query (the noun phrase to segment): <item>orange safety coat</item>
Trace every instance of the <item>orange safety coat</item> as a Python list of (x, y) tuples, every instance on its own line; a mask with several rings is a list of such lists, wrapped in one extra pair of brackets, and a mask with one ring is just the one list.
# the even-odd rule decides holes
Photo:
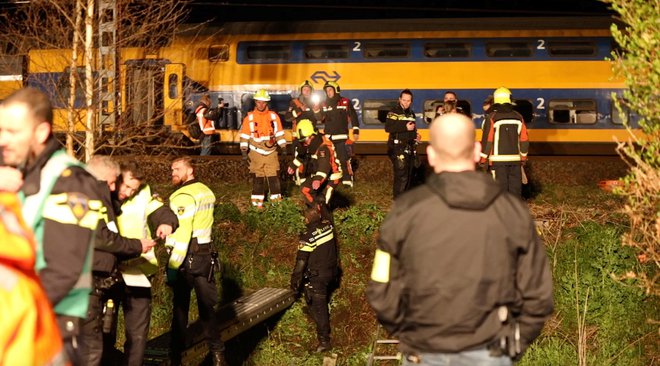
[(2, 324), (0, 324), (0, 365), (69, 365), (64, 356), (61, 339), (53, 311), (34, 269), (35, 255), (35, 243), (33, 235), (23, 220), (19, 200), (14, 193), (0, 192), (0, 308), (2, 312)]
[(269, 155), (275, 151), (278, 145), (281, 147), (286, 147), (286, 141), (284, 135), (284, 131), (279, 117), (277, 113), (267, 108), (261, 112), (255, 109), (248, 114), (243, 120), (240, 137), (240, 148), (244, 150), (249, 149), (263, 155)]

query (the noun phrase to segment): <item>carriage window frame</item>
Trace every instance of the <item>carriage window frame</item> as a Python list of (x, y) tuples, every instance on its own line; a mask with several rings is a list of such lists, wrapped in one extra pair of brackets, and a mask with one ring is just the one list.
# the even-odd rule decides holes
[[(597, 49), (595, 42), (587, 40), (548, 40), (546, 45), (548, 53), (550, 56), (559, 58), (564, 57), (592, 56), (596, 55)], [(576, 47), (572, 49), (576, 51), (588, 48), (588, 52), (556, 53), (557, 48), (562, 49), (569, 50), (570, 52), (571, 47)]]
[[(595, 125), (598, 121), (598, 108), (596, 100), (585, 98), (577, 98), (573, 99), (553, 99), (548, 101), (548, 123), (556, 125)], [(595, 118), (593, 122), (578, 122), (579, 111), (585, 111), (592, 112)], [(557, 110), (568, 111), (568, 122), (556, 122), (554, 112)], [(586, 109), (574, 105), (577, 103), (590, 103), (593, 109)], [(556, 108), (561, 107), (563, 108)]]
[[(365, 99), (362, 105), (362, 121), (365, 125), (370, 126), (382, 126), (385, 121), (380, 121), (378, 118), (378, 112), (382, 110), (386, 113), (393, 109), (398, 103), (398, 99)], [(375, 111), (375, 118), (373, 115)]]
[[(409, 42), (367, 42), (364, 46), (363, 55), (365, 59), (400, 59), (409, 58), (411, 54), (411, 46)], [(394, 50), (405, 51), (405, 55), (392, 55), (386, 53)], [(393, 46), (404, 46), (397, 48)], [(377, 53), (373, 54), (370, 52), (374, 52), (377, 51)]]
[[(441, 99), (426, 99), (423, 104), (423, 117), (422, 119), (424, 123), (429, 124), (432, 122), (436, 115), (437, 108), (444, 106), (444, 101)], [(468, 100), (459, 98), (457, 101), (457, 107), (461, 108), (463, 112), (458, 112), (472, 119), (472, 109), (471, 102)]]
[[(527, 41), (515, 40), (506, 41), (502, 40), (500, 41), (488, 41), (485, 48), (487, 57), (492, 58), (531, 58), (533, 55), (533, 48), (531, 42)], [(495, 54), (499, 51), (506, 51), (507, 49), (511, 50), (511, 53), (515, 53), (525, 51), (525, 52), (520, 54), (500, 55)], [(514, 45), (525, 46), (523, 47), (517, 47)]]
[[(305, 60), (317, 60), (340, 59), (347, 59), (350, 57), (350, 53), (351, 49), (348, 44), (344, 43), (309, 43), (304, 45), (303, 52), (303, 56)], [(311, 48), (319, 48), (321, 52), (325, 52), (327, 53), (326, 57), (310, 57)], [(328, 49), (323, 50), (324, 47)]]
[[(467, 42), (449, 41), (447, 42), (433, 41), (431, 42), (426, 42), (424, 45), (424, 54), (425, 58), (437, 59), (452, 58), (469, 58), (472, 53), (472, 45)], [(453, 55), (451, 54), (451, 50), (455, 50), (458, 52), (465, 51), (465, 54)], [(447, 52), (448, 50), (449, 54), (447, 55), (439, 55), (438, 53), (442, 51)], [(435, 53), (432, 55), (428, 54), (433, 47), (434, 46)], [(446, 46), (448, 47), (441, 47)], [(461, 46), (463, 47), (456, 47)]]
[(208, 51), (208, 58), (209, 62), (228, 62), (230, 54), (229, 44), (220, 44), (218, 45), (213, 45), (209, 46)]
[[(287, 43), (252, 43), (246, 45), (244, 52), (246, 60), (251, 61), (286, 61), (292, 59), (292, 48), (291, 44)], [(268, 52), (274, 52), (275, 56), (269, 57), (263, 57)], [(263, 55), (259, 55), (251, 54), (251, 52), (263, 53)], [(270, 51), (266, 50), (267, 48), (274, 49)], [(256, 50), (260, 48), (262, 50)]]
[[(535, 108), (534, 104), (532, 100), (524, 99), (515, 99), (513, 100), (514, 104), (514, 110), (520, 114), (523, 117), (525, 124), (529, 124), (534, 120), (535, 116)], [(520, 111), (517, 107), (521, 106), (523, 104), (528, 104), (531, 111), (531, 118), (527, 119), (525, 114)]]
[[(612, 100), (610, 104), (610, 112), (611, 122), (616, 125), (621, 126), (625, 125), (624, 124), (624, 120), (621, 118), (621, 114), (616, 107), (614, 100)], [(630, 109), (625, 107), (626, 106), (622, 106), (623, 112), (626, 116), (628, 123), (630, 123), (631, 119), (631, 113)]]

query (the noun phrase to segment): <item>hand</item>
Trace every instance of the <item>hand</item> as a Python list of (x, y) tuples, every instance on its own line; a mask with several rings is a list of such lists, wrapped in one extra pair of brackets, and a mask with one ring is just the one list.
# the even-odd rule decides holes
[(146, 253), (152, 248), (156, 245), (156, 241), (151, 239), (140, 239), (140, 241), (142, 245), (142, 253)]
[(174, 269), (168, 267), (166, 270), (166, 283), (171, 286), (174, 284), (177, 278), (177, 274), (178, 270)]
[(162, 224), (158, 226), (156, 233), (157, 237), (164, 239), (168, 236), (172, 234), (173, 230), (173, 229), (172, 225)]
[(291, 274), (290, 284), (290, 288), (297, 296), (300, 292), (300, 288), (302, 283), (303, 277), (303, 276), (302, 272), (295, 272)]
[(415, 140), (418, 142), (421, 142), (421, 135), (418, 133), (417, 132)]
[(0, 167), (0, 176), (2, 176), (2, 179), (0, 179), (0, 191), (10, 192), (17, 193), (23, 184), (22, 174), (17, 168), (10, 167), (4, 166), (6, 167)]
[(293, 175), (295, 172), (295, 171), (292, 167), (288, 167), (287, 172), (289, 175)]
[(312, 182), (312, 188), (313, 190), (317, 190), (319, 189), (321, 185), (321, 181), (319, 180), (315, 180), (313, 181)]
[(353, 136), (353, 141), (357, 142), (359, 139), (359, 133), (355, 133), (354, 131)]
[(406, 127), (408, 131), (413, 131), (415, 129), (416, 125), (414, 122), (411, 121), (406, 124)]
[(527, 160), (522, 160), (521, 162), (521, 166), (524, 167), (526, 166), (527, 162)]

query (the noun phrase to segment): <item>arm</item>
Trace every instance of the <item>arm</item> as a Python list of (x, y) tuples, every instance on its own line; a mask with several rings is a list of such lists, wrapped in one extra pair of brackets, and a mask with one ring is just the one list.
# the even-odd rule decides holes
[(92, 238), (97, 227), (103, 205), (96, 187), (96, 180), (81, 168), (73, 167), (66, 170), (56, 182), (50, 195), (46, 200), (43, 211), (44, 227), (42, 251), (46, 262), (46, 267), (40, 270), (39, 275), (44, 288), (51, 303), (55, 306), (72, 290), (81, 278), (81, 274), (91, 249)]
[(385, 329), (394, 335), (401, 328), (404, 311), (401, 307), (405, 284), (401, 275), (399, 258), (400, 246), (404, 240), (402, 236), (406, 229), (401, 227), (395, 204), (392, 210), (381, 226), (379, 238), (370, 280), (368, 283), (366, 293), (368, 301), (376, 313), (378, 319)]
[(521, 126), (521, 130), (519, 134), (519, 147), (520, 151), (521, 159), (523, 162), (527, 160), (527, 156), (529, 148), (529, 142), (528, 137), (527, 130), (523, 116), (519, 116), (520, 119), (522, 123)]
[(317, 154), (317, 171), (312, 173), (313, 175), (311, 179), (314, 181), (319, 181), (318, 185), (320, 188), (320, 184), (327, 179), (328, 175), (331, 171), (331, 160), (329, 160), (334, 158), (327, 146), (323, 145), (318, 148)]
[(348, 99), (348, 118), (353, 130), (353, 140), (358, 141), (359, 139), (359, 121), (358, 116), (353, 106), (352, 102)]
[(484, 125), (485, 129), (483, 131), (484, 135), (482, 137), (482, 151), (480, 155), (481, 159), (480, 158), (480, 163), (486, 163), (492, 151), (493, 147), (494, 140), (493, 115), (489, 115), (487, 120)]
[(240, 149), (244, 154), (247, 153), (248, 149), (248, 144), (249, 140), (251, 137), (250, 133), (249, 118), (247, 115), (243, 120), (242, 122), (240, 136)]
[(284, 135), (284, 131), (282, 125), (279, 115), (275, 114), (274, 133), (275, 138), (277, 143), (281, 148), (285, 148), (286, 146), (286, 140)]
[(168, 268), (173, 269), (178, 269), (182, 263), (187, 253), (188, 247), (192, 237), (192, 228), (193, 220), (196, 210), (196, 203), (194, 199), (190, 194), (182, 193), (171, 197), (170, 202), (170, 207), (172, 211), (176, 213), (179, 225), (175, 232), (167, 237), (165, 245), (171, 249), (170, 257), (168, 263)]

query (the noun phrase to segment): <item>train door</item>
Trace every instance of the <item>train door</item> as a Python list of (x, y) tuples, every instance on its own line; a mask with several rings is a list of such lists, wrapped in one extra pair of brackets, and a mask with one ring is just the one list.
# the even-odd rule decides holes
[(170, 127), (175, 130), (183, 128), (183, 108), (184, 104), (183, 91), (184, 64), (166, 64), (165, 69), (164, 82), (163, 86), (164, 106), (164, 116), (163, 120), (165, 125)]
[(164, 68), (162, 64), (156, 60), (134, 60), (126, 62), (122, 70), (122, 79), (124, 79), (125, 90), (122, 94), (123, 116), (122, 120), (126, 127), (131, 126), (161, 126), (163, 123), (164, 89), (163, 91), (164, 79)]

